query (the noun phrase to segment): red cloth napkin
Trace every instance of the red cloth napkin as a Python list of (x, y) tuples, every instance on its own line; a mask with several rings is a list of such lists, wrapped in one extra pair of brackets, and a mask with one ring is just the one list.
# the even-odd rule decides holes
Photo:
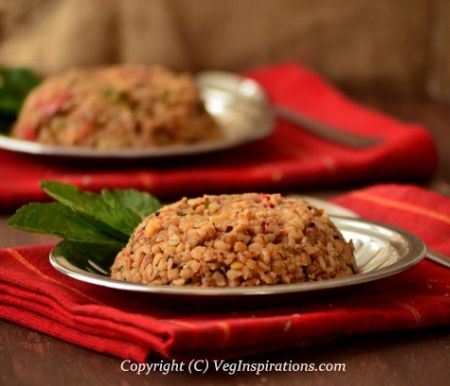
[(45, 196), (39, 187), (39, 179), (56, 179), (69, 182), (90, 190), (99, 190), (104, 187), (134, 187), (152, 192), (161, 197), (205, 193), (241, 191), (261, 191), (297, 188), (361, 181), (401, 178), (415, 180), (429, 176), (436, 170), (437, 160), (436, 148), (429, 133), (419, 125), (402, 123), (392, 118), (352, 102), (315, 74), (296, 64), (286, 64), (269, 68), (252, 71), (247, 74), (262, 84), (274, 102), (299, 111), (310, 117), (352, 133), (383, 138), (383, 142), (374, 148), (357, 150), (327, 142), (285, 122), (278, 122), (275, 132), (269, 138), (229, 151), (179, 160), (163, 161), (148, 160), (131, 163), (107, 163), (53, 160), (0, 151), (0, 210), (7, 211), (32, 200), (44, 200)]
[[(278, 308), (213, 313), (207, 309), (187, 311), (157, 308), (148, 297), (98, 287), (73, 280), (55, 271), (48, 262), (49, 245), (0, 250), (0, 317), (91, 349), (123, 358), (144, 361), (149, 353), (156, 352), (167, 357), (212, 356), (233, 357), (285, 347), (326, 341), (341, 336), (391, 330), (400, 330), (450, 324), (450, 270), (425, 259), (407, 272), (349, 290), (341, 295), (329, 294), (312, 302)], [(446, 255), (450, 255), (450, 200), (413, 186), (381, 185), (341, 196), (334, 201), (351, 209), (366, 217), (405, 227), (424, 239), (428, 245)]]

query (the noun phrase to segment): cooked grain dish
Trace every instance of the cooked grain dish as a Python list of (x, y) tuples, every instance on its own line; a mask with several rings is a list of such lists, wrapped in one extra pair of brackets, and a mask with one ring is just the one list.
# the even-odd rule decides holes
[(346, 242), (340, 232), (323, 211), (300, 199), (283, 197), (278, 194), (266, 194), (248, 193), (240, 195), (211, 195), (190, 199), (185, 198), (173, 204), (164, 207), (158, 212), (149, 216), (136, 228), (127, 245), (117, 256), (111, 270), (111, 278), (152, 285), (190, 285), (206, 287), (252, 286), (315, 281), (350, 275), (356, 273), (356, 264), (353, 253), (354, 249), (351, 242)]
[(200, 98), (198, 89), (190, 74), (174, 74), (163, 67), (125, 66), (88, 69), (75, 69), (47, 79), (28, 96), (17, 122), (12, 132), (13, 137), (49, 144), (90, 147), (104, 149), (135, 148), (193, 143), (221, 137), (221, 132), (213, 119), (206, 111)]

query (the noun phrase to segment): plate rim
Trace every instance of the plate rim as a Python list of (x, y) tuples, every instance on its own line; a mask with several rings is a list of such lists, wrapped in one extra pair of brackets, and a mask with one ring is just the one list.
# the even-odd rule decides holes
[[(406, 240), (411, 247), (406, 256), (400, 260), (386, 267), (357, 275), (312, 282), (288, 284), (269, 285), (250, 287), (192, 287), (186, 286), (178, 287), (166, 285), (152, 286), (140, 283), (132, 283), (113, 279), (83, 270), (74, 266), (63, 257), (56, 256), (58, 244), (53, 247), (49, 255), (50, 263), (57, 271), (77, 280), (99, 286), (112, 289), (161, 295), (166, 295), (200, 297), (207, 297), (260, 296), (267, 295), (274, 296), (296, 293), (304, 293), (315, 292), (358, 285), (386, 278), (407, 270), (420, 262), (426, 256), (427, 250), (425, 243), (419, 238), (405, 229), (375, 221), (341, 216), (330, 216), (334, 222), (346, 222), (351, 224), (362, 223), (396, 233)], [(83, 273), (73, 271), (60, 263), (58, 259), (62, 259)]]
[(272, 113), (268, 113), (269, 118), (265, 124), (261, 126), (259, 130), (254, 132), (250, 135), (235, 138), (211, 140), (187, 145), (173, 145), (161, 147), (137, 148), (133, 148), (110, 150), (102, 150), (85, 147), (49, 145), (13, 138), (7, 135), (0, 134), (0, 150), (5, 150), (23, 154), (53, 157), (59, 157), (85, 159), (135, 159), (172, 157), (204, 154), (232, 148), (252, 142), (260, 140), (269, 136), (274, 130), (274, 117)]
[[(264, 119), (259, 121), (254, 130), (244, 132), (240, 137), (223, 138), (207, 140), (192, 144), (179, 144), (156, 147), (136, 148), (124, 148), (105, 150), (86, 147), (54, 145), (44, 144), (37, 142), (14, 138), (7, 134), (0, 134), (0, 150), (12, 151), (23, 154), (52, 157), (59, 157), (83, 159), (133, 159), (160, 158), (195, 155), (214, 152), (229, 149), (265, 138), (274, 132), (276, 120), (275, 112), (268, 101), (265, 91), (261, 85), (250, 78), (245, 77), (248, 81), (253, 83), (261, 96), (259, 101), (255, 102), (237, 90), (222, 90), (236, 98), (240, 98), (253, 106), (257, 106)], [(202, 87), (198, 80), (199, 76), (211, 76), (211, 74), (226, 74), (227, 76), (238, 77), (238, 75), (231, 72), (204, 71), (196, 74), (196, 80), (201, 94), (214, 88), (207, 85)], [(212, 117), (216, 114), (211, 113)]]

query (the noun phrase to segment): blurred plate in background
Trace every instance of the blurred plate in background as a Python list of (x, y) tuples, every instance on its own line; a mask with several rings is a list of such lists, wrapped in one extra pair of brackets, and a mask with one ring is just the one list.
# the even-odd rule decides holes
[[(215, 119), (223, 131), (223, 138), (215, 140), (183, 145), (174, 145), (158, 147), (136, 148), (106, 150), (81, 147), (68, 147), (53, 145), (48, 145), (13, 138), (0, 134), (0, 149), (30, 154), (52, 156), (90, 158), (105, 158), (128, 159), (167, 157), (191, 155), (216, 151), (230, 148), (261, 139), (271, 134), (274, 126), (274, 116), (262, 88), (255, 82), (249, 79), (236, 77), (232, 74), (217, 72), (204, 72), (197, 75), (196, 80), (206, 109)], [(235, 78), (243, 80), (236, 83)]]

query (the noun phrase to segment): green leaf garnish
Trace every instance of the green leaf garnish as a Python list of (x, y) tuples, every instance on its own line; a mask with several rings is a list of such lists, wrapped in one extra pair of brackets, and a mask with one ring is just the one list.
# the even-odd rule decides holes
[(84, 192), (71, 185), (53, 181), (42, 181), (41, 185), (44, 191), (59, 202), (47, 203), (31, 203), (20, 208), (8, 221), (8, 225), (14, 228), (32, 232), (56, 235), (64, 239), (58, 246), (58, 251), (64, 254), (66, 258), (78, 267), (85, 269), (94, 262), (105, 271), (109, 269), (117, 253), (124, 247), (135, 228), (146, 216), (157, 211), (161, 207), (161, 203), (154, 197), (146, 193), (132, 189), (122, 190), (104, 190), (99, 194)]
[(119, 203), (137, 215), (141, 219), (142, 219), (155, 212), (162, 206), (159, 200), (153, 196), (149, 194), (145, 193), (132, 189), (127, 189), (125, 190), (102, 190), (101, 194), (104, 201)]
[(56, 255), (63, 256), (69, 261), (76, 266), (83, 269), (100, 274), (107, 275), (112, 262), (111, 256), (114, 258), (123, 246), (117, 247), (111, 245), (105, 246), (96, 244), (82, 243), (64, 240), (57, 245), (54, 252)]
[(111, 200), (105, 200), (103, 195), (99, 195), (88, 192), (83, 192), (79, 190), (74, 186), (54, 181), (42, 181), (41, 186), (46, 193), (56, 200), (77, 212), (85, 215), (97, 222), (104, 231), (121, 240), (127, 241), (131, 233), (142, 218), (138, 215), (130, 210), (119, 202)]
[(7, 133), (12, 125), (15, 121), (19, 113), (25, 99), (29, 92), (39, 84), (41, 80), (35, 73), (27, 69), (21, 68), (14, 68), (0, 67), (0, 132)]
[(8, 222), (8, 226), (30, 232), (50, 234), (58, 236), (64, 239), (72, 241), (102, 244), (120, 244), (120, 242), (101, 230), (96, 224), (90, 221), (87, 217), (81, 216), (68, 207), (59, 203), (49, 203), (45, 204), (39, 203), (31, 203), (19, 209), (13, 217)]

